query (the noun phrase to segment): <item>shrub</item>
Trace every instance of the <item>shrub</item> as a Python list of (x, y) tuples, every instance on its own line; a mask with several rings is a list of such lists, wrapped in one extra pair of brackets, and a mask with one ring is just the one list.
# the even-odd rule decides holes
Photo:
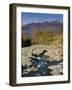
[(32, 40), (31, 36), (28, 35), (24, 36), (26, 35), (22, 36), (22, 47), (25, 47), (33, 45), (32, 44)]

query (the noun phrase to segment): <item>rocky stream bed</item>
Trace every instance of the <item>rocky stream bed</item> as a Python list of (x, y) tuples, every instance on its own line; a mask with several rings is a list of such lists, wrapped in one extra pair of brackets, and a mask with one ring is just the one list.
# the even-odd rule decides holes
[(62, 47), (57, 48), (53, 48), (43, 45), (32, 45), (34, 46), (26, 47), (22, 48), (21, 51), (21, 67), (22, 65), (21, 69), (22, 73), (21, 74), (22, 77), (26, 77), (37, 76), (43, 76), (58, 75), (63, 75), (63, 53), (62, 49), (63, 51)]

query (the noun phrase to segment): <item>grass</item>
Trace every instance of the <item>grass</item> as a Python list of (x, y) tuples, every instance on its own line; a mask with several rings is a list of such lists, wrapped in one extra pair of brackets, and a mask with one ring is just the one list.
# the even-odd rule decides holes
[[(32, 35), (29, 35), (28, 33), (28, 35), (24, 33), (22, 35), (22, 43), (26, 44), (34, 45), (39, 44), (48, 45), (54, 47), (58, 47), (63, 44), (63, 33), (61, 32), (58, 33), (58, 32), (42, 31), (38, 31), (40, 32), (33, 32)], [(27, 46), (28, 46), (29, 45), (27, 45)]]

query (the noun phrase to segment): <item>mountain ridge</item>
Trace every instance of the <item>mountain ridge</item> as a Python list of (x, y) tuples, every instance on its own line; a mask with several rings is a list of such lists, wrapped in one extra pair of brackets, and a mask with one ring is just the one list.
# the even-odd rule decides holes
[(63, 28), (63, 23), (56, 21), (54, 21), (50, 22), (46, 21), (44, 22), (40, 23), (42, 22), (35, 23), (31, 23), (24, 25), (22, 25), (22, 32), (29, 33), (31, 33), (35, 31), (35, 32), (38, 31), (36, 32), (40, 31), (44, 31), (44, 30), (48, 31), (61, 32), (62, 32)]

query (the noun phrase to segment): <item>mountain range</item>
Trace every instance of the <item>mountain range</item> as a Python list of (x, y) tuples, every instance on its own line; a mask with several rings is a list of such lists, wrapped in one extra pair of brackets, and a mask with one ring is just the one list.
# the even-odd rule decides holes
[(47, 20), (46, 22), (38, 23), (40, 22), (36, 23), (32, 23), (24, 25), (22, 25), (21, 29), (22, 27), (22, 32), (29, 34), (32, 34), (32, 32), (45, 31), (59, 32), (62, 32), (63, 30), (63, 23), (56, 21), (48, 22)]

